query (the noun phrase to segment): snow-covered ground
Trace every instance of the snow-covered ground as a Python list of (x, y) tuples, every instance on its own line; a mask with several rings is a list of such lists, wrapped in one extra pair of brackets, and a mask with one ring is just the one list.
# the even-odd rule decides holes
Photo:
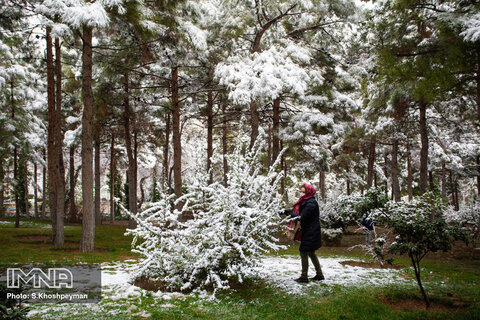
[[(366, 268), (343, 265), (340, 262), (352, 259), (346, 257), (326, 258), (319, 257), (326, 280), (321, 282), (311, 282), (307, 284), (296, 283), (293, 279), (299, 277), (301, 267), (300, 258), (295, 256), (281, 256), (279, 257), (265, 257), (257, 270), (257, 274), (269, 284), (289, 293), (299, 294), (311, 292), (311, 290), (328, 290), (332, 286), (382, 286), (394, 283), (401, 284), (415, 284), (410, 280), (406, 280), (403, 276), (405, 272), (404, 270)], [(31, 310), (28, 315), (47, 319), (58, 319), (58, 314), (67, 315), (84, 315), (107, 314), (111, 316), (127, 313), (140, 318), (149, 316), (148, 312), (140, 310), (132, 303), (125, 306), (125, 301), (136, 301), (149, 294), (159, 301), (158, 307), (169, 308), (177, 307), (169, 301), (175, 299), (184, 300), (186, 295), (176, 292), (150, 292), (131, 284), (131, 274), (128, 266), (135, 261), (131, 260), (126, 262), (102, 264), (102, 302), (95, 304), (30, 304)], [(313, 276), (315, 272), (312, 265), (310, 264), (309, 276)], [(212, 298), (211, 294), (204, 293), (200, 296), (206, 299)], [(117, 307), (122, 304), (127, 308), (121, 309)]]

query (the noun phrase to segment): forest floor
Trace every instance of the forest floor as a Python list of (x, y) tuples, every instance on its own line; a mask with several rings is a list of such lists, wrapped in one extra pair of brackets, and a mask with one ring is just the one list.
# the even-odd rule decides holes
[(214, 295), (208, 292), (185, 294), (177, 292), (150, 291), (131, 284), (128, 266), (135, 262), (136, 256), (130, 251), (131, 237), (124, 236), (125, 226), (120, 223), (113, 225), (106, 224), (96, 227), (96, 253), (82, 253), (78, 252), (81, 233), (81, 225), (67, 225), (65, 229), (65, 248), (55, 249), (49, 242), (50, 226), (48, 222), (21, 220), (21, 228), (15, 229), (13, 219), (0, 221), (0, 265), (35, 263), (57, 263), (61, 264), (98, 263), (102, 265), (102, 298), (99, 303), (81, 304), (30, 304), (29, 318), (36, 319), (272, 319), (480, 319), (480, 260), (473, 258), (469, 248), (457, 244), (453, 253), (431, 255), (422, 261), (423, 281), (431, 302), (431, 308), (427, 311), (414, 277), (413, 269), (407, 257), (395, 257), (394, 267), (383, 269), (359, 249), (349, 250), (352, 245), (361, 244), (364, 240), (363, 235), (349, 230), (338, 247), (323, 247), (317, 252), (326, 278), (324, 282), (311, 282), (307, 284), (298, 284), (292, 280), (299, 275), (300, 264), (297, 244), (292, 244), (285, 250), (265, 256), (258, 270), (258, 279), (246, 281), (242, 286)]

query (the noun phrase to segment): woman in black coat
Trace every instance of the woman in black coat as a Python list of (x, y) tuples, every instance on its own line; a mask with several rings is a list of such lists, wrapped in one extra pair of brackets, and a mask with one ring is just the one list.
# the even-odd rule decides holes
[(302, 265), (302, 272), (300, 278), (294, 280), (298, 282), (308, 282), (308, 257), (311, 259), (316, 271), (316, 276), (310, 279), (312, 280), (319, 281), (324, 280), (324, 278), (319, 261), (314, 251), (321, 247), (321, 231), (319, 217), (319, 207), (315, 197), (316, 191), (314, 187), (308, 184), (301, 185), (301, 192), (305, 194), (297, 201), (293, 207), (293, 215), (300, 216), (300, 221), (302, 234), (300, 248), (299, 247)]

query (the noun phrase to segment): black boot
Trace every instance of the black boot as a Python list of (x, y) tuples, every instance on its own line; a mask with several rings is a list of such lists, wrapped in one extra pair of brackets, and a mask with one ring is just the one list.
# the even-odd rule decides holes
[(316, 275), (316, 276), (310, 279), (310, 280), (315, 281), (321, 281), (325, 280), (324, 276), (322, 275)]
[(308, 283), (309, 281), (310, 280), (306, 277), (300, 276), (302, 277), (300, 277), (294, 280), (297, 282), (302, 283)]

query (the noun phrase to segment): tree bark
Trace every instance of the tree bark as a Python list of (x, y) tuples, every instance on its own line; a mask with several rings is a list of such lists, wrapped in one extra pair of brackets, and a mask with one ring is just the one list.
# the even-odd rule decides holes
[(47, 27), (46, 43), (47, 83), (47, 92), (48, 114), (48, 134), (47, 141), (48, 163), (48, 177), (49, 199), (50, 217), (52, 225), (52, 244), (56, 243), (55, 242), (57, 229), (56, 225), (57, 221), (56, 214), (56, 186), (57, 178), (56, 180), (55, 159), (56, 159), (55, 152), (55, 125), (56, 121), (55, 90), (55, 79), (53, 57), (53, 45), (50, 33), (50, 27)]
[(458, 180), (455, 176), (454, 182), (454, 186), (455, 200), (455, 210), (458, 211), (459, 211), (459, 202), (458, 185)]
[(211, 91), (208, 92), (207, 105), (207, 111), (206, 109), (207, 115), (207, 171), (209, 175), (209, 179), (208, 183), (211, 184), (213, 183), (213, 172), (211, 172), (211, 170), (212, 162), (211, 164), (213, 153), (213, 103), (214, 105), (213, 92)]
[(167, 185), (169, 190), (171, 188), (169, 176), (169, 152), (170, 130), (170, 113), (168, 113), (165, 118), (165, 142), (163, 150), (164, 157), (163, 160), (163, 183), (162, 188), (165, 192), (165, 185)]
[(476, 160), (478, 175), (476, 179), (477, 181), (477, 194), (479, 201), (480, 199), (480, 155), (478, 156), (477, 156)]
[(408, 183), (407, 187), (408, 191), (408, 195), (409, 201), (412, 201), (413, 197), (413, 179), (411, 162), (410, 143), (411, 142), (407, 141), (407, 177)]
[(115, 153), (114, 149), (115, 143), (115, 137), (113, 133), (112, 132), (110, 151), (110, 221), (113, 225), (114, 221), (115, 203), (114, 199), (115, 177)]
[(93, 129), (93, 122), (94, 100), (92, 88), (92, 44), (93, 28), (84, 26), (83, 30), (82, 75), (82, 95), (84, 106), (82, 121), (82, 196), (83, 200), (82, 237), (80, 247), (80, 252), (93, 252), (94, 248), (95, 224), (93, 193), (93, 139), (92, 135)]
[(376, 154), (376, 139), (377, 138), (373, 137), (370, 142), (370, 147), (369, 152), (368, 163), (367, 168), (368, 166), (367, 185), (367, 189), (371, 188), (373, 183), (374, 177), (374, 169)]
[[(38, 172), (37, 164), (38, 163), (34, 162), (34, 215), (35, 219), (39, 219), (38, 202), (38, 186), (37, 188), (38, 182), (38, 176), (37, 178)], [(0, 205), (1, 206), (4, 203), (0, 204)], [(0, 180), (3, 182), (3, 179)]]
[(252, 101), (250, 104), (251, 125), (251, 134), (250, 149), (252, 148), (258, 136), (259, 132), (259, 116), (257, 108), (257, 105), (255, 101)]
[(273, 140), (272, 153), (272, 163), (276, 161), (278, 156), (280, 152), (280, 140), (278, 136), (280, 127), (280, 98), (276, 98), (273, 103), (273, 137), (272, 142)]
[[(174, 189), (176, 200), (182, 196), (182, 181), (181, 170), (182, 166), (181, 162), (182, 158), (182, 152), (180, 130), (180, 107), (179, 103), (178, 80), (178, 66), (174, 66), (176, 67), (172, 67), (171, 82), (172, 108), (172, 125), (173, 137), (174, 159), (174, 163), (173, 167), (174, 173)], [(177, 210), (181, 210), (183, 206), (182, 202), (177, 202), (176, 207)]]
[[(16, 186), (14, 187), (15, 201), (15, 228), (19, 228), (20, 224), (20, 213), (18, 194), (17, 188)], [(14, 160), (13, 158), (14, 164), (14, 179), (15, 185), (18, 184), (19, 183), (18, 178), (18, 160), (17, 147), (15, 144), (14, 151)], [(14, 85), (13, 80), (12, 78), (11, 85), (11, 94), (10, 98), (12, 115), (12, 120), (16, 119), (15, 118), (15, 114), (14, 93)]]
[[(46, 219), (46, 204), (47, 184), (47, 166), (43, 165), (42, 178), (42, 201), (41, 218), (42, 220)], [(47, 161), (46, 150), (43, 147), (43, 159), (46, 164)]]
[(426, 114), (427, 104), (423, 102), (420, 102), (420, 120), (419, 124), (420, 132), (421, 145), (420, 156), (420, 194), (423, 195), (427, 191), (428, 183), (428, 138), (427, 125)]
[(61, 52), (60, 44), (58, 37), (55, 40), (55, 52), (56, 74), (56, 97), (55, 101), (56, 105), (54, 131), (55, 139), (54, 137), (55, 155), (55, 177), (56, 181), (55, 185), (56, 201), (56, 235), (54, 243), (55, 246), (64, 246), (64, 229), (65, 207), (65, 172), (63, 160), (63, 152), (62, 113), (62, 95), (61, 91), (62, 87)]
[(272, 164), (272, 128), (269, 122), (268, 126), (267, 143), (267, 167), (270, 167)]
[(319, 173), (319, 187), (320, 191), (321, 199), (325, 204), (326, 201), (326, 196), (325, 181), (326, 175), (325, 177), (325, 172), (321, 171)]
[(441, 185), (441, 196), (443, 201), (446, 201), (447, 199), (446, 182), (446, 169), (445, 160), (442, 160), (442, 168)]
[(5, 187), (4, 180), (5, 178), (4, 161), (1, 157), (0, 160), (0, 219), (4, 219), (5, 217), (5, 208), (4, 203)]
[(393, 197), (395, 202), (399, 202), (401, 199), (399, 180), (398, 173), (398, 140), (394, 138), (392, 149), (392, 162), (391, 166), (392, 180), (392, 185)]
[(69, 210), (69, 217), (70, 221), (75, 222), (77, 221), (77, 215), (75, 201), (75, 187), (76, 183), (75, 172), (75, 147), (71, 145), (69, 152), (69, 164), (70, 188), (69, 203), (70, 201)]
[(23, 168), (24, 172), (23, 176), (24, 180), (23, 182), (24, 186), (24, 198), (23, 200), (25, 204), (25, 214), (26, 218), (30, 218), (30, 213), (28, 193), (29, 193), (28, 188), (28, 163), (25, 158)]
[(347, 195), (350, 195), (351, 193), (350, 180), (351, 179), (347, 178), (346, 183), (347, 191)]
[(228, 176), (227, 178), (228, 168), (228, 163), (227, 158), (226, 156), (228, 151), (227, 134), (227, 120), (226, 107), (227, 105), (224, 99), (222, 99), (222, 112), (223, 116), (222, 135), (222, 141), (223, 163), (223, 175), (224, 185), (227, 186), (228, 182)]
[[(135, 182), (135, 161), (132, 148), (132, 141), (130, 129), (130, 121), (131, 117), (130, 113), (129, 92), (129, 78), (128, 73), (124, 73), (124, 89), (125, 93), (124, 102), (124, 119), (125, 137), (127, 153), (128, 161), (128, 168), (127, 172), (128, 180), (128, 195), (129, 211), (134, 214), (138, 213), (137, 212), (137, 204)], [(129, 228), (134, 227), (134, 220), (131, 218), (129, 218)]]
[(95, 177), (94, 176), (95, 184), (94, 204), (95, 216), (95, 225), (101, 225), (102, 215), (101, 217), (100, 200), (100, 191), (101, 187), (100, 182), (100, 177), (101, 173), (100, 166), (100, 139), (98, 129), (97, 132), (97, 136), (94, 142), (94, 149), (95, 153), (94, 158), (94, 163), (95, 169), (94, 173)]

